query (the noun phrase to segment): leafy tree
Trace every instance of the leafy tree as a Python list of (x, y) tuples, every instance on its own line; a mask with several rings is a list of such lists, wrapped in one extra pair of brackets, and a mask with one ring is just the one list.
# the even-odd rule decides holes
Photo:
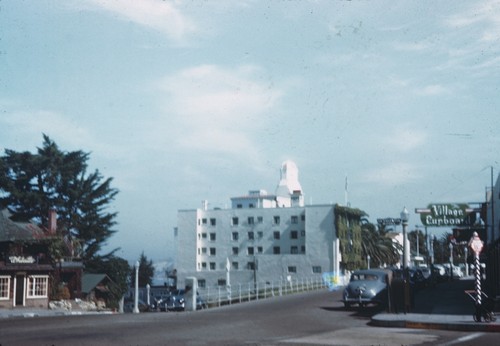
[[(139, 266), (138, 279), (139, 287), (144, 287), (148, 284), (151, 285), (153, 280), (154, 274), (154, 268), (152, 260), (148, 260), (143, 251), (139, 260)], [(131, 275), (130, 273), (131, 281), (132, 285), (135, 285), (135, 268), (132, 268)]]
[[(112, 178), (104, 179), (98, 170), (87, 174), (87, 162), (90, 155), (81, 151), (65, 152), (60, 150), (56, 143), (47, 136), (43, 134), (43, 145), (38, 149), (36, 155), (29, 152), (17, 152), (6, 148), (4, 156), (0, 157), (0, 208), (8, 207), (13, 214), (15, 219), (22, 221), (33, 221), (46, 228), (48, 224), (48, 212), (50, 208), (55, 208), (58, 214), (58, 233), (67, 239), (77, 240), (83, 260), (87, 261), (97, 256), (102, 247), (110, 236), (115, 232), (112, 228), (115, 224), (116, 213), (110, 213), (105, 210), (119, 191), (111, 187)], [(104, 256), (110, 256), (114, 253), (115, 249)]]

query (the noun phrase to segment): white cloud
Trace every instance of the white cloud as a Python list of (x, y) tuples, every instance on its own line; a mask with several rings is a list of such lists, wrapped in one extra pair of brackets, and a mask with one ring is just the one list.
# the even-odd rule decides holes
[(427, 134), (420, 130), (415, 126), (413, 129), (410, 125), (405, 125), (395, 129), (386, 139), (387, 145), (391, 148), (401, 152), (408, 152), (418, 148), (425, 144), (427, 139)]
[(439, 84), (435, 84), (433, 85), (428, 85), (420, 89), (416, 90), (416, 93), (423, 96), (435, 96), (439, 95), (448, 94), (450, 93), (450, 90), (444, 86)]
[(258, 81), (258, 76), (261, 72), (258, 68), (251, 66), (243, 66), (233, 69), (228, 69), (212, 65), (203, 65), (187, 69), (165, 79), (160, 87), (168, 93), (168, 100), (165, 106), (165, 117), (169, 116), (169, 123), (175, 123), (175, 127), (180, 130), (173, 135), (177, 137), (177, 143), (191, 149), (230, 153), (245, 153), (250, 156), (255, 154), (257, 143), (255, 137), (268, 121), (270, 113), (281, 95), (281, 91), (268, 84)]
[(189, 34), (196, 32), (197, 28), (193, 21), (185, 16), (178, 8), (175, 3), (171, 2), (154, 0), (90, 0), (95, 4), (108, 11), (118, 14), (124, 18), (143, 26), (157, 30), (167, 35), (170, 39), (179, 43)]
[(418, 171), (414, 165), (402, 162), (398, 163), (393, 163), (379, 168), (375, 168), (367, 171), (363, 174), (362, 178), (365, 182), (374, 184), (379, 185), (390, 186), (406, 184), (414, 181), (420, 178), (416, 172)]
[[(80, 122), (65, 115), (50, 111), (42, 110), (31, 111), (21, 110), (13, 110), (3, 115), (0, 119), (0, 125), (4, 130), (12, 128), (12, 131), (6, 131), (16, 134), (16, 138), (11, 138), (9, 142), (6, 146), (10, 149), (23, 151), (26, 150), (33, 151), (36, 147), (40, 147), (42, 143), (42, 134), (46, 134), (63, 150), (82, 150), (86, 152), (94, 152), (107, 159), (126, 158), (128, 155), (124, 148), (113, 145), (101, 140), (89, 131), (87, 127)], [(12, 144), (19, 143), (20, 147), (17, 148)]]
[(2, 126), (15, 128), (17, 133), (26, 136), (26, 138), (31, 138), (35, 137), (39, 144), (41, 141), (42, 132), (48, 135), (52, 138), (52, 134), (56, 134), (58, 138), (67, 143), (71, 143), (75, 147), (81, 146), (82, 143), (90, 142), (90, 136), (86, 129), (79, 126), (62, 115), (54, 112), (42, 110), (36, 111), (16, 111), (5, 114), (0, 119)]
[(487, 42), (497, 41), (500, 37), (500, 1), (496, 0), (482, 1), (479, 6), (475, 4), (474, 6), (461, 13), (449, 17), (445, 23), (452, 28), (465, 28), (474, 25), (481, 24), (485, 25), (481, 29), (480, 40)]
[(432, 45), (427, 42), (419, 41), (421, 42), (398, 42), (394, 44), (394, 48), (395, 50), (412, 52), (419, 52), (428, 50)]

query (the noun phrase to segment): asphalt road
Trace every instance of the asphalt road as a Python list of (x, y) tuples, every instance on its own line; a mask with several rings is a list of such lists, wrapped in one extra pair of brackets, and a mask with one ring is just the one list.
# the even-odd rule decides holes
[(480, 343), (487, 346), (489, 338), (497, 335), (488, 335), (441, 331), (433, 331), (371, 327), (367, 325), (374, 310), (360, 311), (345, 311), (340, 301), (340, 292), (319, 291), (293, 295), (194, 312), (128, 314), (118, 315), (96, 315), (15, 319), (7, 319), (0, 321), (0, 346), (21, 345), (215, 345), (433, 345), (437, 344), (450, 345), (467, 345)]

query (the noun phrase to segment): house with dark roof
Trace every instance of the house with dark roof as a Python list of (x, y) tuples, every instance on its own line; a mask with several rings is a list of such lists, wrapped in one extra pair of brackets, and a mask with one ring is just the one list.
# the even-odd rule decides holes
[[(57, 294), (57, 289), (61, 287), (67, 288), (68, 298), (76, 298), (81, 296), (81, 281), (83, 266), (80, 261), (67, 261), (63, 258), (55, 259), (51, 256), (50, 247), (59, 237), (56, 232), (56, 218), (55, 211), (50, 211), (49, 229), (43, 229), (33, 223), (13, 221), (11, 213), (6, 209), (0, 211), (0, 308), (32, 307), (47, 308), (50, 297)], [(56, 281), (60, 287), (52, 287)]]

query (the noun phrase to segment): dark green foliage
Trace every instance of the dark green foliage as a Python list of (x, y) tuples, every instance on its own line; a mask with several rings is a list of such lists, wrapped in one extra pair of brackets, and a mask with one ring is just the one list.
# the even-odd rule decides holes
[(402, 249), (400, 244), (393, 241), (384, 229), (377, 230), (376, 225), (369, 223), (362, 223), (362, 243), (363, 255), (365, 262), (365, 267), (367, 264), (367, 256), (370, 255), (370, 266), (373, 268), (389, 265), (393, 265), (399, 262)]
[(94, 274), (106, 273), (115, 285), (110, 285), (111, 301), (109, 307), (113, 308), (117, 308), (120, 300), (127, 291), (129, 286), (129, 280), (130, 266), (126, 260), (118, 257), (112, 256), (104, 257), (96, 256), (87, 262), (85, 270), (89, 273), (96, 273)]
[(58, 147), (48, 136), (44, 135), (43, 146), (34, 154), (27, 152), (19, 153), (9, 149), (5, 151), (6, 155), (0, 158), (0, 208), (8, 207), (13, 213), (16, 220), (26, 221), (31, 220), (43, 227), (48, 227), (48, 213), (50, 208), (55, 208), (58, 215), (58, 234), (79, 245), (80, 255), (85, 262), (97, 255), (109, 237), (115, 232), (112, 228), (115, 224), (116, 213), (110, 213), (105, 210), (119, 191), (111, 187), (112, 178), (104, 179), (98, 170), (87, 175), (87, 162), (90, 155), (81, 151), (63, 152)]
[[(139, 260), (139, 266), (138, 279), (139, 287), (144, 287), (148, 284), (151, 286), (154, 275), (154, 268), (152, 260), (148, 260), (143, 251)], [(131, 280), (132, 286), (135, 285), (135, 268), (132, 268), (130, 276)]]
[(359, 268), (362, 266), (362, 246), (361, 223), (361, 218), (367, 215), (366, 213), (358, 209), (351, 208), (338, 205), (335, 205), (335, 225), (337, 232), (337, 236), (340, 241), (340, 251), (342, 255), (342, 269), (351, 270)]
[(384, 230), (378, 231), (375, 225), (369, 223), (366, 217), (368, 216), (363, 210), (336, 205), (335, 208), (335, 225), (340, 243), (340, 251), (342, 255), (342, 268), (348, 270), (353, 270), (367, 267), (367, 256), (370, 255), (371, 268), (387, 265), (391, 265), (397, 263), (400, 257), (399, 253), (400, 247), (389, 238)]

